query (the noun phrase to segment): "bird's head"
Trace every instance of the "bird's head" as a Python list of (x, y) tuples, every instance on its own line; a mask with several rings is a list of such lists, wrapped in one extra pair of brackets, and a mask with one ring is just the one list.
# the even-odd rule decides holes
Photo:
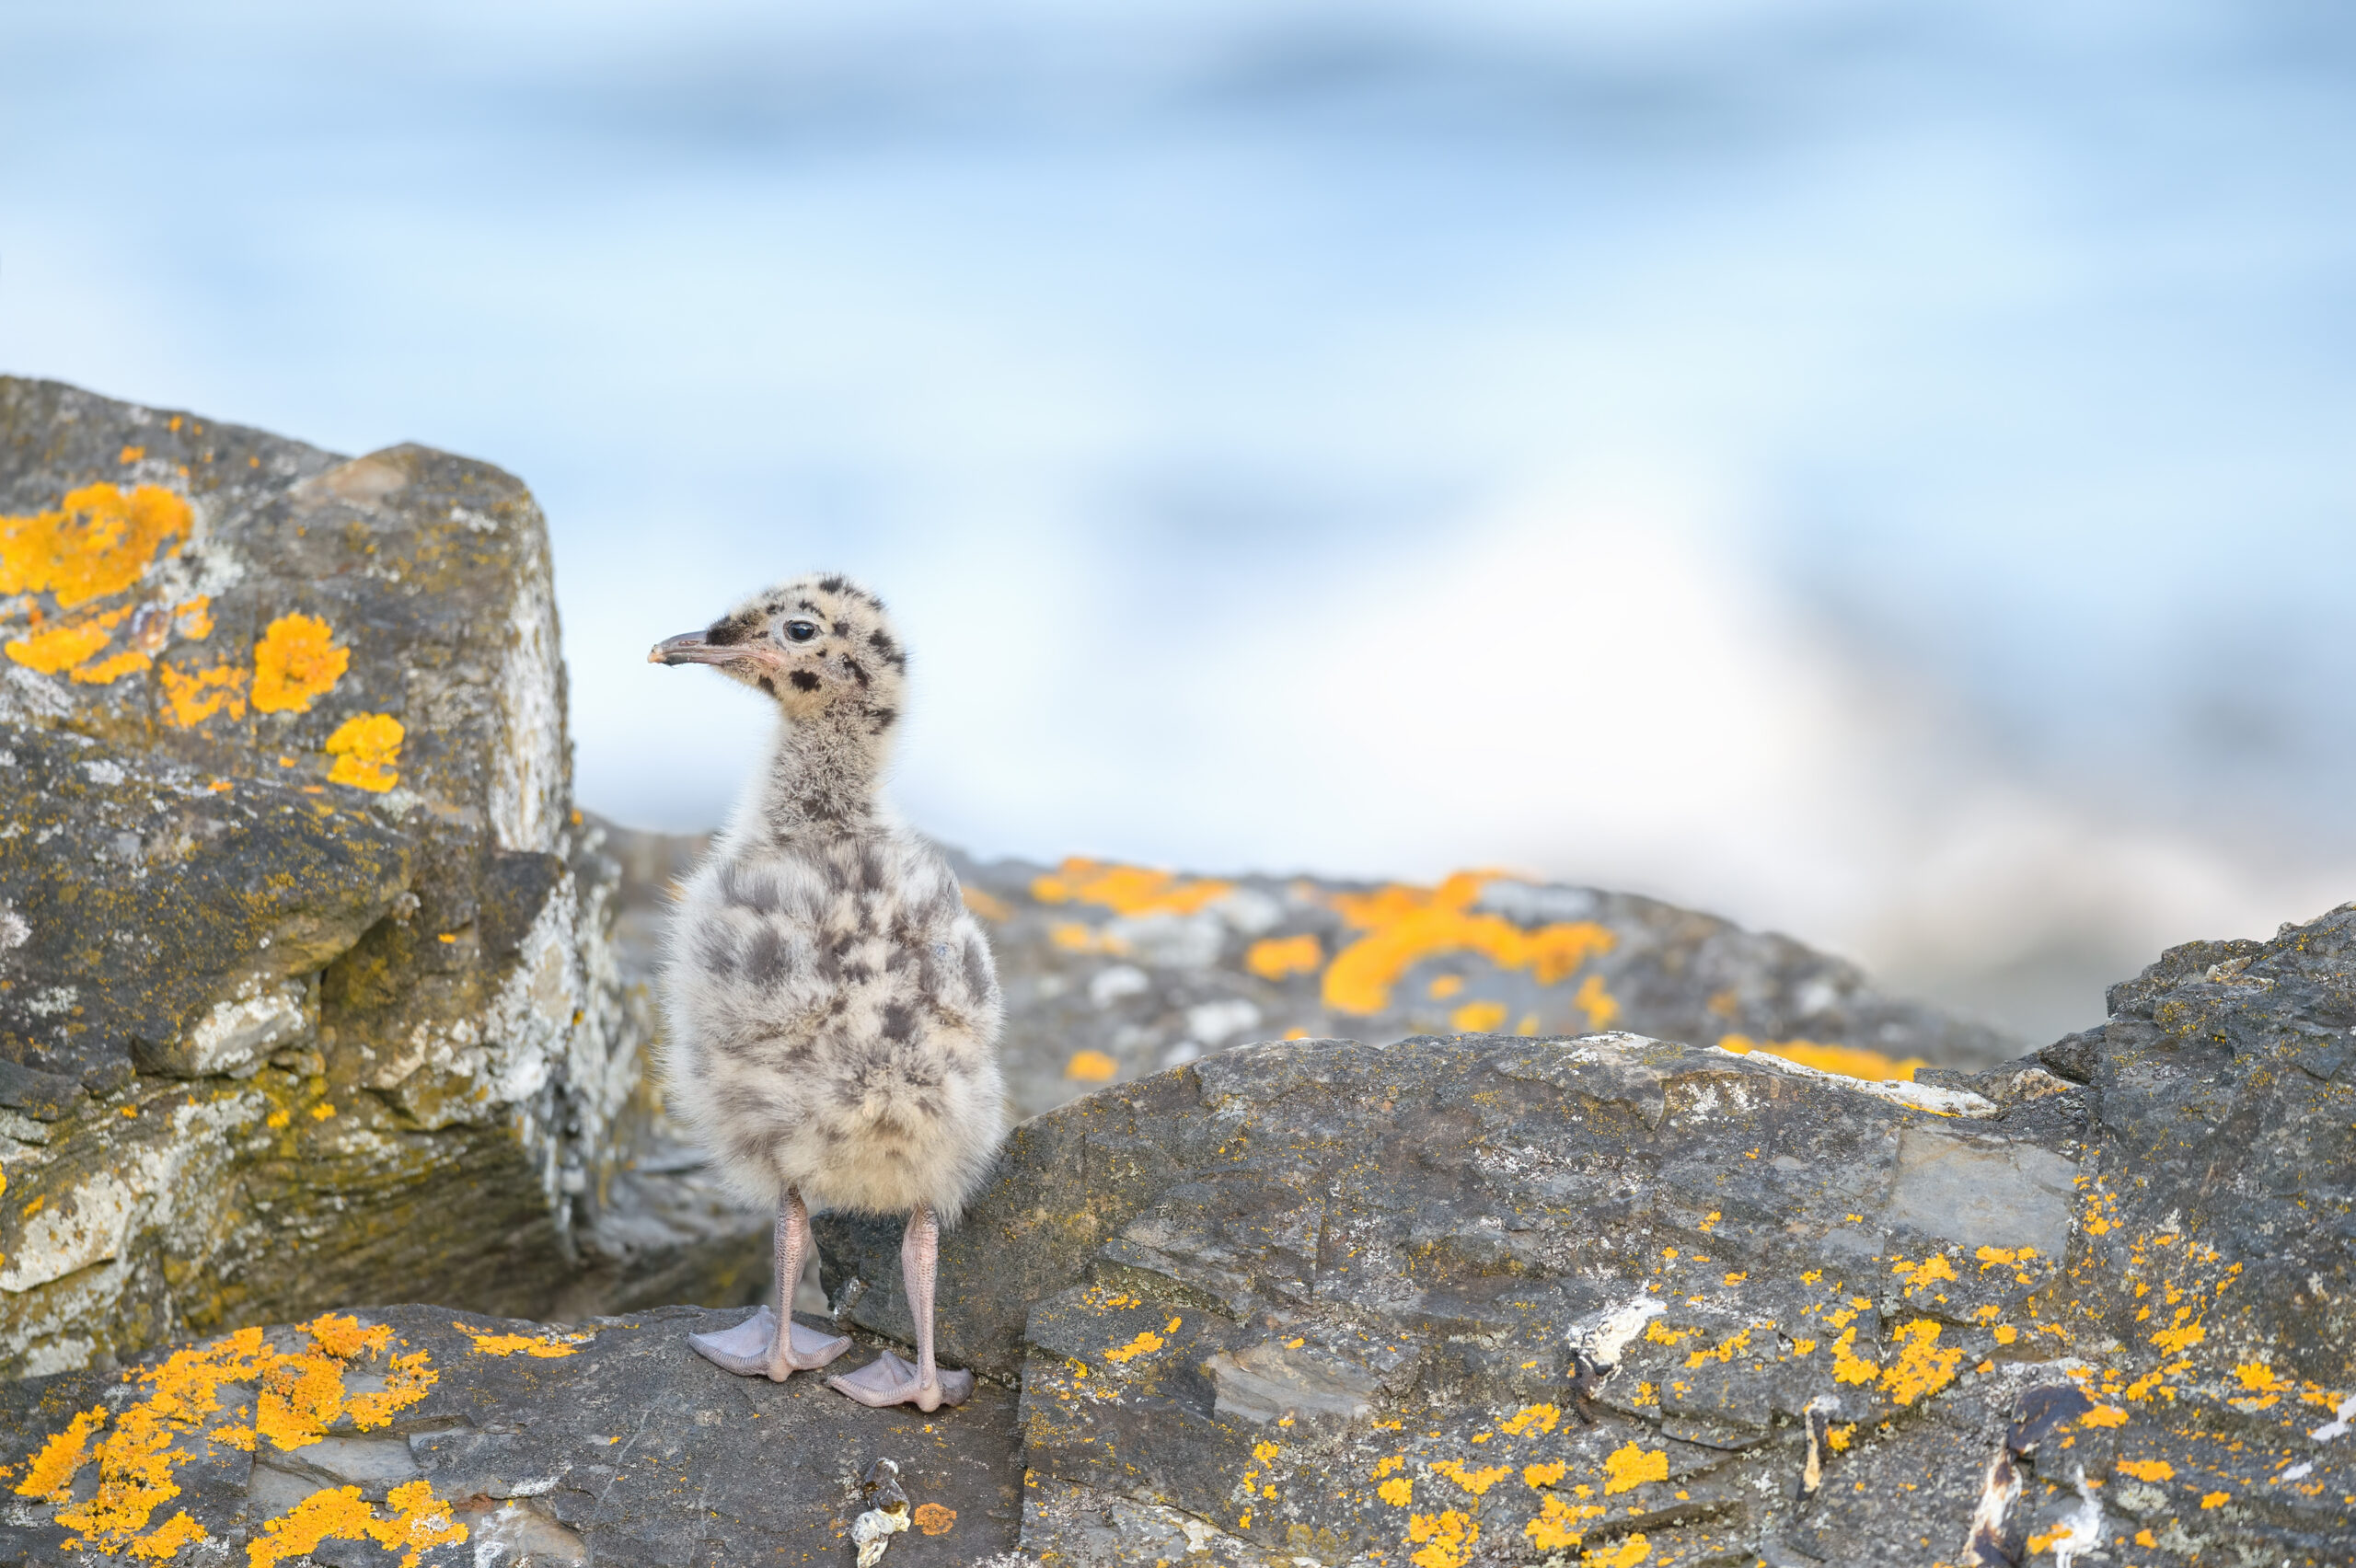
[(790, 580), (749, 598), (702, 630), (667, 638), (650, 650), (649, 662), (665, 664), (706, 663), (772, 698), (790, 717), (805, 722), (827, 714), (863, 719), (877, 736), (892, 727), (900, 716), (907, 659), (879, 598), (839, 574), (811, 574)]

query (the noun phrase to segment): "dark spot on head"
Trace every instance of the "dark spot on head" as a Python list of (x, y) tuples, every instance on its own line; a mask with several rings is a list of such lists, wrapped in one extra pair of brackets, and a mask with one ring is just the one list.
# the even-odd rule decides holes
[(834, 594), (842, 593), (847, 585), (846, 580), (839, 576), (829, 576), (819, 580), (817, 586), (820, 591)]
[(706, 641), (714, 646), (730, 646), (745, 640), (753, 635), (751, 622), (747, 617), (730, 617), (715, 621), (705, 632)]
[(798, 601), (796, 607), (803, 611), (813, 614), (821, 613), (818, 606), (809, 600), (805, 598)]
[(789, 677), (791, 683), (797, 689), (806, 692), (817, 690), (821, 684), (819, 676), (808, 669), (796, 669)]
[(888, 729), (896, 720), (896, 710), (889, 707), (879, 707), (872, 710), (875, 732), (880, 733)]
[(916, 1013), (913, 1008), (906, 1004), (896, 1002), (884, 1005), (881, 1013), (881, 1031), (886, 1040), (907, 1041), (912, 1038), (916, 1025)]
[(848, 655), (844, 655), (841, 660), (846, 669), (862, 687), (871, 685), (870, 677), (863, 665)]
[(832, 628), (835, 635), (839, 636), (849, 636), (850, 632), (850, 627), (849, 622), (842, 620), (836, 620), (833, 624)]
[(997, 987), (989, 953), (978, 931), (968, 930), (962, 955), (964, 974), (973, 997), (977, 1001), (996, 994)]
[(770, 676), (764, 674), (757, 678), (757, 684), (763, 691), (774, 697), (776, 693), (775, 686)]
[(878, 628), (872, 632), (869, 640), (871, 647), (895, 669), (906, 669), (906, 658), (887, 631)]
[(775, 928), (765, 925), (757, 930), (746, 948), (744, 963), (744, 973), (746, 979), (766, 989), (773, 987), (787, 977), (790, 968), (790, 951)]

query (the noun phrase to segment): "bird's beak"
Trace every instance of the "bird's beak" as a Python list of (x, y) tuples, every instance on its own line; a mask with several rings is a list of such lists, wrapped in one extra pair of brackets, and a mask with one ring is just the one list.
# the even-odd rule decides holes
[(653, 646), (647, 656), (650, 663), (669, 665), (694, 663), (722, 665), (733, 662), (742, 654), (741, 649), (710, 643), (705, 632), (691, 632), (664, 639)]

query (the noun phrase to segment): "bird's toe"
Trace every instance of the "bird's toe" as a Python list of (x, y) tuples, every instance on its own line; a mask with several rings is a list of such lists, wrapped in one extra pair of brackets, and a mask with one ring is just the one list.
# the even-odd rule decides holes
[(699, 1354), (727, 1371), (743, 1377), (768, 1373), (770, 1351), (776, 1335), (776, 1320), (770, 1309), (764, 1307), (741, 1322), (728, 1329), (687, 1336), (689, 1344)]

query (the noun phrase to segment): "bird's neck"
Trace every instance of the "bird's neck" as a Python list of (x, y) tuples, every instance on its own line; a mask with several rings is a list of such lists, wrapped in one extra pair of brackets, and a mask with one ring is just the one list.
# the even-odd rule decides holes
[(832, 709), (809, 720), (781, 719), (742, 832), (773, 843), (857, 835), (875, 825), (880, 813), (877, 798), (884, 760), (884, 745), (865, 714)]

